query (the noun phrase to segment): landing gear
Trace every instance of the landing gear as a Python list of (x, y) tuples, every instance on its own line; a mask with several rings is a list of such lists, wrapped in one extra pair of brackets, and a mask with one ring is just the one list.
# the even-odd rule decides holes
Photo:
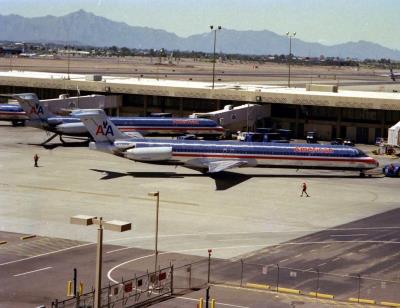
[(60, 135), (57, 134), (55, 134), (40, 144), (40, 145), (44, 146), (42, 145), (45, 145), (56, 137)]
[(360, 171), (359, 177), (360, 176), (362, 178), (364, 178), (366, 175), (364, 171)]

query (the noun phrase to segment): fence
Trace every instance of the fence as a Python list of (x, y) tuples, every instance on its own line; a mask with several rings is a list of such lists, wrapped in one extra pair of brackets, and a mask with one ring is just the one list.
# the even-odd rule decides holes
[[(384, 280), (363, 276), (358, 274), (340, 275), (342, 274), (321, 272), (318, 268), (311, 268), (306, 270), (284, 267), (277, 265), (271, 265), (247, 263), (242, 260), (232, 261), (216, 259), (207, 259), (177, 267), (171, 266), (161, 269), (156, 272), (148, 273), (101, 289), (101, 307), (123, 308), (128, 307), (141, 307), (170, 298), (172, 296), (179, 295), (204, 288), (210, 283), (215, 284), (228, 284), (243, 287), (256, 287), (278, 292), (287, 292), (327, 298), (333, 298), (347, 301), (350, 297), (355, 301), (369, 299), (373, 301), (400, 302), (400, 281), (390, 280)], [(93, 307), (94, 297), (94, 290), (74, 298), (53, 302), (52, 307), (57, 308), (77, 307), (86, 308)]]
[[(101, 307), (111, 307), (115, 308), (124, 307), (140, 307), (151, 304), (151, 303), (160, 301), (172, 295), (174, 269), (172, 266), (158, 270), (157, 272), (147, 273), (143, 275), (108, 286), (101, 289)], [(92, 291), (73, 298), (61, 301), (56, 300), (52, 304), (52, 308), (66, 308), (70, 307), (89, 308), (94, 306), (94, 291)]]
[[(217, 260), (212, 260), (211, 265), (211, 282), (217, 284), (224, 283), (242, 287), (253, 286), (274, 291), (286, 291), (314, 296), (332, 295), (335, 299), (346, 300), (352, 298), (356, 300), (361, 299), (372, 299), (376, 301), (396, 302), (400, 302), (400, 281), (379, 279), (365, 276), (358, 274), (343, 274), (322, 272), (317, 268), (311, 268), (306, 270), (283, 267), (276, 265), (271, 265), (247, 263), (242, 260), (233, 261)], [(324, 298), (331, 298), (331, 296), (327, 296)]]

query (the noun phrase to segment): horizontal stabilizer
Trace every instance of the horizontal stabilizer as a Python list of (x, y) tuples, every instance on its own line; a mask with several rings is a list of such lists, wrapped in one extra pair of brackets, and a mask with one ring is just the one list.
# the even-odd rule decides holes
[(209, 173), (214, 173), (222, 171), (229, 169), (241, 167), (247, 165), (247, 162), (245, 161), (232, 160), (232, 161), (227, 160), (224, 160), (220, 161), (214, 161), (207, 163)]

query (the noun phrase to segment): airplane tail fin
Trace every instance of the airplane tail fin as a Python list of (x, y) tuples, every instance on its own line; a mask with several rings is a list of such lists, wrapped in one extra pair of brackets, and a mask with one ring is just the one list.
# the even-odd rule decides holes
[(393, 72), (393, 70), (394, 69), (390, 68), (390, 76), (392, 80), (392, 81), (396, 81), (396, 78)]
[(130, 137), (120, 131), (111, 121), (107, 116), (103, 110), (99, 109), (93, 109), (78, 113), (74, 114), (79, 117), (84, 124), (91, 135), (96, 142), (107, 142), (112, 143), (118, 139), (127, 139)]
[(25, 93), (21, 94), (11, 94), (7, 96), (17, 100), (30, 119), (31, 120), (42, 121), (46, 121), (50, 117), (54, 116), (39, 100), (35, 93)]

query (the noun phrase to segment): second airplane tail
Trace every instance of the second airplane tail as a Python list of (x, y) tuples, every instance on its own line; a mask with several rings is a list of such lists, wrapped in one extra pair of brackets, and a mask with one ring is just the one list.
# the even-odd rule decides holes
[(112, 143), (116, 140), (123, 139), (127, 139), (130, 137), (120, 131), (107, 117), (104, 111), (100, 109), (93, 109), (78, 113), (74, 114), (79, 117), (86, 127), (90, 134), (96, 142), (107, 142)]
[(31, 120), (42, 121), (40, 122), (46, 121), (50, 117), (55, 117), (39, 100), (35, 93), (26, 93), (22, 94), (13, 94), (9, 96), (18, 101), (22, 108), (30, 119)]

